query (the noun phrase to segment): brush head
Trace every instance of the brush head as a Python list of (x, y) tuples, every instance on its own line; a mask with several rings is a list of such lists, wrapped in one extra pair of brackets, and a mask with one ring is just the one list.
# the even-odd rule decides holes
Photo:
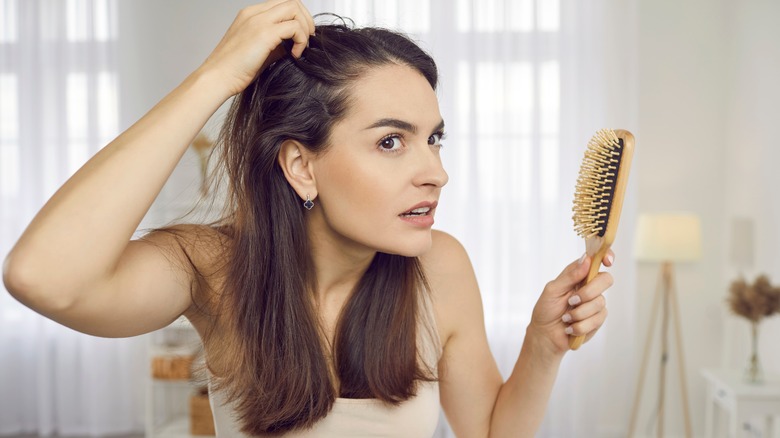
[(633, 148), (633, 136), (627, 131), (606, 129), (602, 129), (593, 136), (587, 146), (576, 185), (573, 212), (573, 217), (576, 233), (586, 239), (600, 237), (611, 243), (617, 227)]

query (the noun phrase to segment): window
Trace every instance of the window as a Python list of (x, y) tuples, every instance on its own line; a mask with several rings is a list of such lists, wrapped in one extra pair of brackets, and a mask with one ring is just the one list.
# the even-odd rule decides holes
[(334, 10), (353, 20), (359, 25), (371, 24), (390, 28), (401, 29), (405, 32), (423, 34), (430, 32), (431, 16), (431, 5), (429, 1), (411, 0), (381, 1), (349, 0), (336, 0)]
[[(118, 124), (117, 77), (111, 61), (117, 35), (114, 0), (69, 0), (42, 5), (18, 0), (0, 0), (0, 95), (0, 195), (8, 202), (18, 198), (22, 185), (20, 174), (38, 181), (49, 195), (103, 145), (116, 135)], [(28, 23), (23, 29), (19, 23)]]
[(5, 73), (0, 73), (0, 196), (6, 197), (18, 193), (19, 187), (19, 154), (18, 139), (19, 135), (17, 79), (16, 75)]

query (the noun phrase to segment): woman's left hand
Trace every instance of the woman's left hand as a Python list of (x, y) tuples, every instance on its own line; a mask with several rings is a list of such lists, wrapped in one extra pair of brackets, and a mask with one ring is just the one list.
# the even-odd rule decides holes
[[(531, 323), (528, 328), (527, 336), (533, 336), (554, 354), (562, 354), (569, 350), (569, 336), (586, 335), (586, 343), (603, 324), (607, 316), (606, 301), (603, 294), (613, 283), (613, 277), (607, 272), (600, 272), (586, 285), (580, 287), (587, 276), (592, 260), (586, 256), (568, 265), (557, 278), (546, 285), (534, 308)], [(610, 249), (602, 262), (607, 267), (611, 266), (615, 255)]]

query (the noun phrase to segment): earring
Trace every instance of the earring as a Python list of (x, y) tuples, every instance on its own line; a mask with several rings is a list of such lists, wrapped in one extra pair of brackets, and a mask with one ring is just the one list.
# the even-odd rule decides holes
[(314, 206), (314, 203), (310, 198), (309, 194), (307, 194), (307, 199), (303, 204), (303, 205), (307, 210), (311, 210)]

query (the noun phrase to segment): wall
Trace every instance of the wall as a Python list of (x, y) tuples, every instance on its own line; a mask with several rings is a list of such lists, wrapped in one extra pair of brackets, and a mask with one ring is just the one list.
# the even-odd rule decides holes
[[(169, 92), (182, 82), (187, 75), (196, 69), (218, 43), (240, 9), (253, 1), (233, 0), (228, 8), (223, 3), (204, 0), (180, 1), (135, 0), (118, 2), (119, 49), (118, 64), (120, 83), (120, 128), (125, 129), (141, 117)], [(141, 228), (160, 226), (187, 212), (197, 198), (200, 181), (198, 157), (192, 150), (188, 150), (141, 224)], [(213, 121), (219, 117), (215, 117), (203, 128), (210, 138), (216, 137), (218, 124)]]
[[(728, 104), (727, 144), (726, 159), (728, 164), (725, 175), (727, 180), (725, 208), (730, 217), (746, 217), (754, 219), (755, 235), (755, 263), (746, 273), (751, 278), (760, 273), (766, 273), (774, 285), (780, 285), (780, 264), (777, 259), (780, 248), (780, 230), (776, 227), (780, 220), (780, 197), (775, 189), (780, 185), (780, 173), (777, 168), (780, 158), (780, 142), (777, 135), (777, 126), (780, 119), (780, 29), (776, 22), (780, 14), (780, 3), (768, 0), (751, 1), (748, 7), (740, 2), (732, 15), (735, 30), (732, 36), (733, 60), (731, 70), (731, 93)], [(780, 375), (780, 351), (777, 340), (780, 330), (780, 316), (774, 316), (760, 325), (760, 350), (765, 372)], [(739, 368), (744, 367), (744, 361), (748, 354), (748, 324), (743, 320), (731, 317), (727, 319), (730, 336), (725, 346), (723, 358), (724, 364)], [(734, 269), (727, 264), (728, 282), (736, 276)]]
[[(639, 212), (646, 213), (669, 211), (690, 211), (702, 217), (703, 256), (700, 262), (675, 266), (682, 325), (683, 341), (694, 435), (703, 434), (704, 383), (699, 373), (701, 368), (718, 365), (724, 332), (721, 318), (724, 284), (719, 274), (722, 264), (723, 226), (724, 179), (726, 143), (725, 138), (728, 52), (724, 51), (726, 19), (725, 2), (704, 0), (684, 1), (640, 1), (639, 14), (639, 109), (640, 131), (637, 137), (637, 164), (639, 175)], [(644, 345), (659, 269), (658, 264), (639, 264), (638, 272), (637, 346)], [(667, 375), (665, 436), (683, 436), (683, 419), (675, 350), (672, 349)], [(639, 436), (654, 436), (651, 419), (658, 401), (658, 351), (656, 346), (648, 366), (637, 431)], [(656, 341), (659, 337), (660, 322), (656, 322)], [(670, 330), (669, 335), (673, 341), (674, 332)]]
[[(729, 283), (737, 274), (729, 259), (730, 229), (732, 217), (752, 217), (756, 222), (756, 262), (752, 272), (767, 272), (780, 284), (780, 267), (776, 262), (780, 240), (775, 226), (780, 212), (780, 198), (773, 192), (780, 179), (773, 167), (780, 157), (772, 127), (780, 120), (777, 104), (780, 99), (780, 57), (777, 46), (780, 30), (773, 21), (780, 15), (780, 4), (771, 1), (741, 2), (697, 0), (684, 2), (644, 0), (640, 2), (639, 97), (640, 132), (638, 136), (639, 212), (690, 211), (701, 216), (703, 231), (703, 257), (699, 262), (676, 267), (691, 412), (695, 437), (703, 434), (704, 384), (700, 369), (725, 367), (742, 370), (747, 360), (748, 324), (728, 314), (725, 300)], [(644, 343), (658, 270), (658, 265), (638, 265), (638, 346)], [(674, 349), (667, 375), (667, 436), (684, 436)], [(762, 325), (761, 353), (766, 372), (780, 374), (780, 356), (775, 339), (780, 330), (780, 318), (776, 317)], [(646, 379), (638, 432), (640, 437), (654, 435), (648, 425), (657, 399), (657, 364), (653, 362)]]

